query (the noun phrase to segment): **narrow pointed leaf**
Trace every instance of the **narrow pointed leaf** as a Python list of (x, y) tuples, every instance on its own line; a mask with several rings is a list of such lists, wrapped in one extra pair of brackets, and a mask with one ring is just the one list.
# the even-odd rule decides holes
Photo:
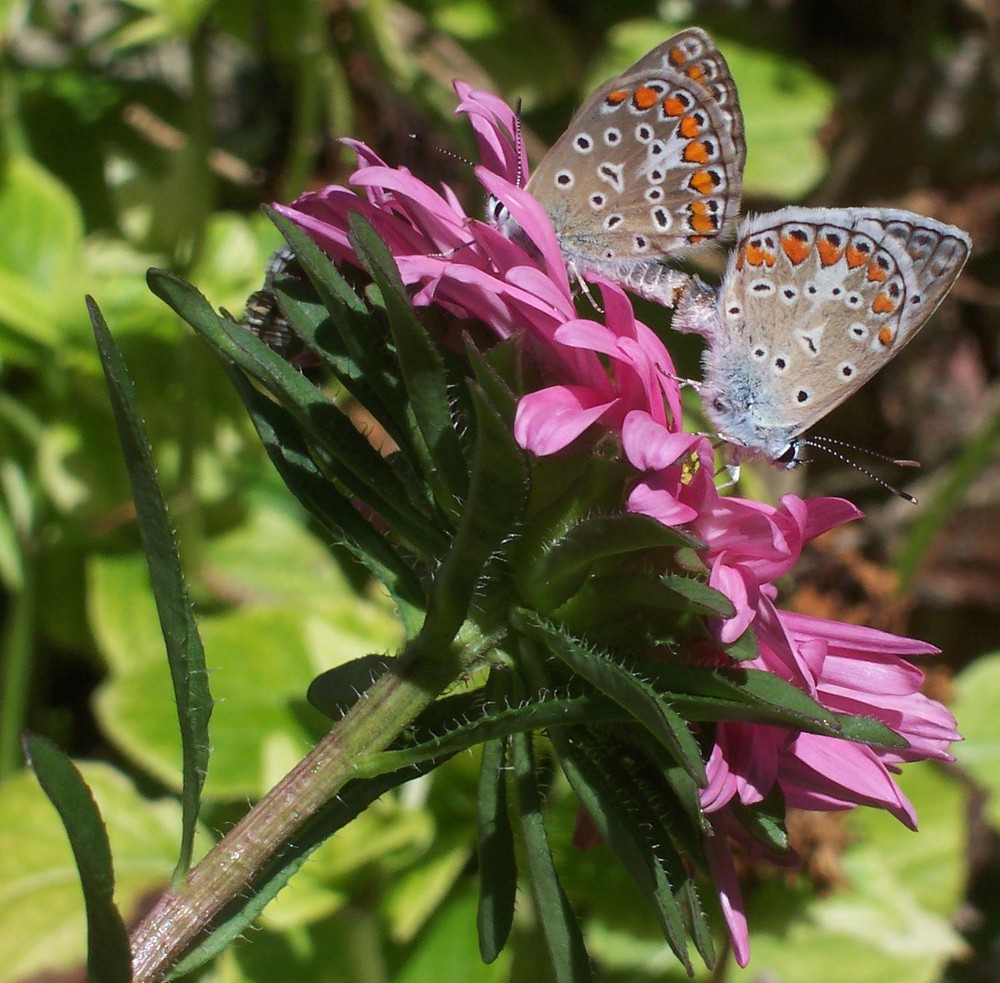
[[(516, 412), (517, 398), (505, 380), (501, 377), (493, 366), (476, 347), (467, 335), (465, 341), (465, 351), (468, 363), (472, 370), (473, 374), (489, 401), (495, 408), (508, 427), (512, 431)], [(491, 356), (495, 353), (491, 351)]]
[(196, 826), (209, 756), (208, 727), (212, 709), (204, 652), (182, 571), (178, 549), (165, 504), (157, 483), (152, 452), (137, 406), (134, 387), (119, 350), (96, 303), (88, 297), (88, 305), (128, 473), (171, 674), (182, 746), (182, 835), (175, 879), (182, 877), (190, 867)]
[[(406, 426), (405, 394), (399, 383), (392, 385), (389, 374), (377, 380), (378, 388), (366, 377), (344, 348), (341, 336), (333, 327), (333, 318), (328, 310), (311, 295), (312, 285), (296, 280), (278, 280), (274, 289), (280, 307), (286, 316), (292, 329), (322, 361), (341, 385), (378, 420), (392, 438), (408, 455), (413, 454), (409, 442), (409, 432)], [(386, 348), (373, 330), (375, 315), (369, 314), (365, 319), (370, 347)], [(387, 352), (384, 360), (390, 360)]]
[(451, 547), (438, 570), (431, 589), (427, 616), (421, 637), (426, 651), (443, 651), (461, 627), (490, 558), (518, 526), (525, 506), (528, 485), (526, 467), (523, 456), (506, 425), (477, 387), (472, 387), (476, 436), (470, 488)]
[(724, 618), (732, 617), (736, 612), (730, 599), (701, 580), (694, 578), (670, 575), (660, 577), (660, 583), (668, 590), (686, 601), (691, 610), (707, 615)]
[[(368, 756), (357, 764), (357, 773), (362, 776), (375, 775), (403, 768), (408, 763), (418, 763), (446, 754), (452, 754), (471, 749), (487, 741), (506, 739), (516, 734), (581, 724), (624, 723), (629, 719), (627, 712), (615, 702), (598, 695), (550, 698), (532, 702), (525, 702), (483, 716), (481, 703), (477, 714), (469, 713), (463, 720), (440, 721), (432, 732), (409, 747), (385, 750)], [(426, 710), (417, 721), (425, 719)], [(443, 701), (438, 700), (431, 709)]]
[(789, 853), (788, 833), (785, 827), (786, 805), (779, 787), (775, 787), (765, 800), (750, 807), (742, 805), (739, 801), (734, 801), (732, 805), (734, 816), (754, 839), (773, 855), (778, 856)]
[(609, 773), (600, 758), (589, 753), (582, 731), (577, 729), (569, 733), (561, 732), (552, 735), (553, 743), (559, 755), (561, 765), (577, 797), (603, 841), (614, 853), (656, 915), (667, 942), (689, 974), (693, 972), (687, 952), (686, 937), (680, 909), (666, 874), (639, 828), (635, 814), (628, 811), (622, 786), (625, 777), (614, 769)]
[(419, 551), (434, 555), (445, 546), (444, 540), (435, 526), (415, 509), (405, 489), (385, 461), (343, 413), (297, 370), (244, 328), (215, 314), (208, 302), (193, 286), (165, 271), (151, 269), (147, 275), (150, 289), (195, 329), (215, 350), (224, 354), (277, 398), (295, 417), (305, 433), (324, 451), (325, 462), (349, 491), (364, 501)]
[(773, 673), (752, 669), (728, 669), (714, 670), (662, 665), (647, 667), (656, 680), (656, 685), (667, 693), (672, 704), (690, 720), (742, 720), (765, 723), (775, 723), (832, 736), (843, 736), (838, 715), (824, 707), (801, 690)]
[(877, 749), (906, 749), (910, 743), (902, 736), (881, 722), (869, 717), (846, 714), (837, 714), (836, 719), (840, 737), (858, 743), (862, 743)]
[(395, 549), (383, 533), (373, 527), (317, 466), (299, 428), (287, 412), (258, 391), (234, 368), (227, 371), (244, 403), (269, 457), (288, 488), (305, 508), (337, 542), (346, 547), (388, 590), (396, 603), (408, 638), (416, 634), (423, 622), (423, 591), (416, 573)]
[(604, 560), (658, 547), (677, 548), (695, 544), (693, 537), (657, 522), (649, 517), (633, 513), (621, 513), (613, 515), (602, 515), (582, 520), (548, 548), (523, 580), (523, 589), (532, 606), (543, 612), (551, 611), (576, 593), (596, 564)]
[(428, 481), (438, 484), (438, 503), (446, 514), (455, 515), (467, 493), (468, 467), (455, 427), (448, 392), (444, 361), (425, 327), (417, 319), (391, 254), (369, 223), (358, 214), (350, 216), (352, 246), (381, 292), (388, 316), (397, 355), (399, 369), (421, 440), (412, 441), (419, 460), (421, 447), (426, 455), (420, 462)]
[[(391, 434), (404, 434), (407, 429), (403, 391), (395, 369), (377, 346), (372, 344), (373, 317), (364, 300), (360, 298), (330, 260), (302, 229), (272, 209), (266, 208), (267, 213), (288, 243), (331, 317), (331, 327), (337, 333), (343, 358), (342, 367), (352, 366), (349, 373), (353, 379), (363, 381), (368, 390), (369, 403), (359, 391), (354, 393), (372, 414), (384, 424)], [(333, 347), (325, 331), (314, 334), (316, 350), (320, 352)]]
[(750, 661), (759, 658), (760, 652), (756, 633), (751, 625), (734, 643), (725, 647), (726, 654), (735, 660), (741, 662)]
[(132, 977), (129, 936), (113, 898), (114, 875), (111, 851), (102, 817), (87, 785), (68, 757), (55, 745), (46, 739), (33, 735), (26, 735), (23, 740), (25, 755), (43, 789), (58, 812), (66, 830), (78, 869), (86, 909), (88, 940), (87, 979), (96, 983), (130, 983)]
[[(479, 863), (479, 895), (477, 913), (477, 925), (480, 953), (485, 964), (493, 963), (504, 947), (513, 924), (517, 878), (517, 866), (513, 836), (508, 810), (506, 771), (508, 740), (501, 738), (483, 743), (478, 786), (477, 825), (477, 843)], [(487, 714), (491, 714), (506, 705), (507, 691), (502, 671), (493, 669), (486, 687)]]
[(704, 786), (707, 780), (699, 746), (684, 720), (649, 682), (630, 668), (615, 662), (605, 654), (591, 650), (558, 627), (526, 609), (519, 609), (513, 621), (517, 627), (563, 661), (570, 669), (624, 708), (658, 740), (664, 745), (699, 785)]
[(341, 719), (391, 664), (389, 657), (379, 655), (365, 655), (325, 671), (312, 680), (307, 691), (307, 698), (310, 704), (334, 722)]
[(581, 930), (560, 882), (554, 865), (545, 829), (529, 736), (521, 733), (511, 740), (511, 758), (514, 774), (526, 864), (530, 877), (536, 907), (557, 983), (586, 983), (593, 978)]

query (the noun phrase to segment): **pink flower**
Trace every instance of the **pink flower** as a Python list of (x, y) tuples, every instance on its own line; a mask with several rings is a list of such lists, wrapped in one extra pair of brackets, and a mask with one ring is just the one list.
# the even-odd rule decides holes
[[(552, 335), (552, 345), (577, 353), (573, 363), (578, 367), (573, 382), (556, 385), (528, 394), (518, 404), (514, 433), (521, 446), (541, 456), (561, 451), (595, 423), (620, 433), (627, 416), (634, 411), (656, 415), (655, 423), (663, 427), (681, 418), (680, 396), (669, 354), (658, 337), (645, 325), (636, 320), (629, 300), (617, 286), (595, 279), (600, 284), (605, 312), (605, 325), (590, 319), (574, 318), (561, 324)], [(680, 436), (678, 456), (697, 441), (689, 435)]]
[[(363, 215), (386, 242), (417, 305), (439, 305), (458, 317), (482, 321), (502, 339), (521, 332), (547, 384), (519, 400), (513, 431), (518, 444), (538, 455), (566, 453), (598, 434), (615, 436), (635, 475), (627, 493), (627, 508), (670, 526), (683, 525), (704, 544), (700, 551), (710, 585), (730, 599), (735, 613), (708, 626), (719, 644), (716, 661), (724, 661), (724, 648), (752, 630), (760, 655), (747, 666), (778, 675), (836, 714), (867, 716), (883, 723), (908, 742), (904, 749), (877, 748), (775, 725), (726, 721), (716, 725), (701, 802), (716, 834), (705, 838), (705, 847), (739, 965), (750, 958), (747, 927), (729, 839), (751, 846), (733, 805), (755, 806), (778, 787), (789, 805), (822, 811), (876, 805), (915, 827), (915, 813), (892, 777), (900, 764), (927, 758), (948, 760), (948, 745), (958, 738), (953, 718), (943, 706), (919, 694), (923, 676), (904, 657), (934, 653), (931, 645), (873, 630), (786, 612), (775, 606), (776, 582), (794, 567), (807, 541), (862, 514), (843, 499), (784, 497), (778, 506), (720, 495), (714, 480), (714, 451), (706, 436), (684, 432), (678, 384), (670, 356), (660, 337), (635, 318), (630, 301), (618, 286), (596, 278), (604, 307), (603, 316), (578, 316), (555, 232), (542, 206), (522, 189), (528, 167), (512, 110), (497, 98), (456, 82), (460, 106), (475, 131), (484, 165), (474, 171), (486, 194), (506, 208), (519, 231), (512, 241), (491, 225), (467, 215), (448, 187), (437, 191), (402, 168), (391, 168), (363, 144), (348, 141), (359, 157), (349, 188), (331, 187), (276, 208), (307, 231), (336, 261), (357, 263), (348, 235), (350, 214)], [(576, 839), (592, 843), (594, 827), (580, 824)]]
[[(748, 835), (734, 819), (725, 819), (731, 801), (752, 805), (763, 800), (775, 785), (780, 788), (788, 806), (816, 811), (842, 810), (864, 805), (883, 808), (913, 830), (917, 827), (914, 810), (892, 777), (900, 763), (924, 759), (952, 760), (947, 747), (960, 737), (948, 709), (918, 692), (924, 675), (901, 657), (936, 653), (934, 646), (880, 631), (782, 611), (764, 599), (756, 627), (761, 656), (746, 665), (772, 672), (795, 684), (832, 712), (870, 717), (884, 724), (909, 743), (904, 749), (877, 749), (830, 736), (791, 731), (770, 725), (724, 722), (717, 725), (714, 746), (707, 764), (708, 783), (701, 793), (702, 807), (712, 815), (717, 840), (729, 836), (752, 848)], [(727, 884), (727, 922), (739, 960), (740, 940), (747, 930), (738, 889), (725, 848), (716, 841), (708, 853), (718, 885)]]

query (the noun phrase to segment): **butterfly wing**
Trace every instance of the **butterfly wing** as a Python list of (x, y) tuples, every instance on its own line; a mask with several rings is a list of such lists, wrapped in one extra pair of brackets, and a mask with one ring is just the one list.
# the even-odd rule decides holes
[(725, 437), (774, 459), (783, 455), (791, 442), (867, 382), (916, 335), (944, 297), (967, 260), (971, 242), (962, 230), (906, 211), (890, 209), (807, 209), (792, 207), (744, 222), (723, 283), (710, 348), (705, 357), (706, 410)]
[(738, 211), (745, 152), (742, 118), (735, 87), (726, 62), (706, 33), (692, 28), (665, 41), (622, 74), (593, 93), (534, 172), (526, 188), (542, 203), (552, 220), (566, 258), (581, 272), (594, 270), (610, 274), (633, 265), (659, 261), (718, 235)]

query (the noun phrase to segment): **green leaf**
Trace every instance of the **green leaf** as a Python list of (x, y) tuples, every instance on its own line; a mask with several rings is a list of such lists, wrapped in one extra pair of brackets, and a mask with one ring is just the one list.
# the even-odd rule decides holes
[(672, 593), (684, 599), (686, 607), (693, 611), (709, 616), (728, 618), (735, 614), (735, 609), (730, 599), (701, 580), (691, 577), (664, 575), (659, 578), (661, 584)]
[[(478, 787), (477, 838), (479, 865), (479, 896), (477, 912), (477, 924), (480, 952), (484, 963), (493, 963), (504, 948), (513, 923), (517, 880), (517, 864), (508, 809), (506, 772), (508, 742), (504, 739), (494, 739), (483, 744)], [(508, 696), (504, 670), (493, 669), (487, 684), (488, 715), (495, 713), (498, 703)]]
[(87, 966), (88, 980), (104, 983), (131, 983), (131, 954), (128, 933), (114, 901), (114, 876), (110, 844), (102, 818), (90, 790), (70, 760), (56, 745), (41, 737), (28, 734), (24, 739), (25, 754), (42, 787), (60, 815), (72, 848), (86, 905), (88, 948)]
[(321, 674), (312, 681), (307, 692), (307, 699), (316, 709), (335, 722), (341, 719), (375, 681), (390, 666), (390, 660), (384, 655), (367, 655), (342, 664)]
[(193, 843), (209, 756), (209, 721), (212, 710), (212, 699), (207, 680), (204, 652), (180, 563), (180, 557), (165, 504), (157, 483), (151, 447), (138, 411), (134, 387), (120, 353), (94, 300), (87, 298), (89, 308), (129, 477), (171, 674), (181, 738), (183, 761), (182, 801), (184, 812), (181, 847), (174, 880), (181, 879), (190, 867)]
[(778, 724), (832, 736), (844, 736), (839, 715), (828, 710), (798, 688), (772, 673), (753, 669), (702, 669), (684, 666), (658, 664), (645, 667), (667, 699), (688, 719), (701, 721), (724, 720), (738, 720)]
[[(73, 853), (58, 815), (31, 772), (25, 768), (0, 784), (0, 937), (0, 978), (8, 981), (74, 978), (86, 957), (86, 913)], [(146, 800), (123, 774), (104, 764), (79, 761), (78, 766), (105, 819), (115, 865), (115, 899), (125, 921), (132, 925), (148, 910), (149, 902), (167, 887), (176, 859), (182, 809), (174, 799)], [(195, 850), (199, 856), (207, 850), (212, 840), (202, 830)]]
[(726, 654), (738, 662), (751, 661), (758, 658), (760, 654), (758, 640), (754, 628), (750, 625), (736, 641), (724, 647)]
[[(373, 328), (377, 327), (379, 339), (385, 334), (364, 301), (359, 297), (330, 260), (303, 230), (271, 208), (264, 209), (281, 232), (316, 291), (330, 322), (310, 325), (309, 318), (295, 324), (302, 332), (302, 336), (321, 357), (332, 355), (331, 366), (338, 374), (344, 374), (347, 387), (380, 422), (401, 446), (406, 446), (409, 432), (404, 392), (396, 367), (384, 353), (387, 346), (373, 344)], [(284, 309), (292, 316), (296, 307), (294, 303)], [(287, 296), (287, 292), (279, 288), (279, 296)], [(330, 335), (337, 334), (336, 342)]]
[(524, 846), (525, 862), (530, 878), (536, 907), (557, 983), (586, 983), (592, 979), (589, 960), (580, 928), (556, 872), (546, 834), (530, 739), (525, 733), (511, 739), (511, 756)]
[[(665, 868), (653, 851), (649, 835), (655, 835), (655, 828), (646, 827), (644, 832), (634, 804), (632, 788), (618, 762), (610, 762), (579, 727), (569, 734), (562, 732), (551, 735), (563, 769), (583, 807), (604, 843), (609, 847), (632, 878), (643, 897), (653, 910), (669, 945), (688, 972), (692, 972), (680, 908)], [(669, 844), (660, 843), (660, 854), (670, 849)], [(674, 868), (681, 867), (678, 857)]]
[(287, 486), (303, 506), (387, 588), (397, 604), (409, 639), (415, 635), (423, 621), (423, 591), (415, 573), (382, 533), (365, 520), (348, 498), (339, 492), (317, 465), (301, 432), (287, 413), (252, 387), (234, 370), (230, 376), (246, 407), (268, 455)]
[[(29, 350), (39, 345), (54, 348), (62, 342), (59, 327), (69, 318), (68, 297), (75, 308), (80, 294), (73, 291), (79, 275), (83, 243), (83, 224), (78, 203), (68, 189), (30, 157), (10, 152), (4, 155), (2, 179), (0, 183), (0, 226), (6, 231), (0, 242), (0, 328), (0, 354), (20, 356), (26, 342)], [(10, 331), (9, 341), (3, 336)]]
[[(494, 362), (500, 359), (498, 353), (520, 352), (521, 336), (517, 335), (495, 346), (485, 358), (469, 337), (465, 337), (465, 355), (474, 376), (491, 404), (497, 411), (512, 432), (516, 412), (517, 398), (514, 392), (495, 367)], [(515, 353), (511, 358), (517, 358)]]
[(787, 853), (789, 849), (788, 834), (785, 827), (786, 807), (780, 787), (776, 785), (764, 800), (751, 806), (745, 806), (736, 798), (731, 804), (732, 813), (748, 833), (772, 855), (779, 856)]
[[(380, 424), (405, 455), (412, 468), (416, 466), (416, 457), (411, 443), (405, 392), (400, 384), (387, 376), (377, 390), (371, 383), (371, 378), (364, 375), (344, 347), (341, 335), (334, 330), (331, 312), (316, 300), (314, 285), (287, 277), (277, 279), (274, 293), (293, 330), (322, 361), (347, 393), (354, 397)], [(362, 320), (370, 348), (384, 349), (384, 361), (389, 362), (388, 332), (376, 334), (373, 329), (377, 320), (375, 313), (369, 313)], [(361, 321), (360, 317), (349, 311), (335, 311), (338, 317)]]
[(426, 555), (437, 555), (445, 546), (444, 537), (434, 525), (416, 510), (405, 489), (385, 461), (343, 413), (297, 370), (244, 328), (215, 314), (206, 300), (194, 287), (179, 278), (160, 270), (150, 270), (147, 276), (151, 290), (193, 327), (214, 350), (226, 356), (274, 395), (293, 415), (303, 430), (323, 453), (322, 464), (354, 494), (363, 500), (402, 536)]
[(619, 558), (627, 554), (654, 548), (677, 548), (696, 544), (697, 540), (675, 529), (670, 528), (646, 516), (633, 512), (584, 518), (548, 547), (544, 553), (521, 579), (522, 594), (535, 608), (544, 613), (552, 611), (579, 590), (594, 566), (602, 561)]
[(517, 611), (512, 620), (517, 628), (562, 660), (574, 672), (621, 706), (666, 748), (700, 786), (704, 786), (707, 780), (699, 746), (684, 720), (661, 694), (633, 668), (615, 662), (606, 654), (594, 651), (555, 625), (522, 608)]
[[(532, 701), (526, 699), (513, 706), (483, 716), (483, 704), (479, 694), (473, 693), (437, 701), (414, 722), (422, 725), (414, 732), (410, 746), (372, 754), (358, 764), (358, 774), (374, 775), (404, 767), (408, 763), (419, 763), (445, 754), (452, 755), (489, 741), (508, 738), (515, 734), (583, 723), (624, 723), (629, 719), (626, 711), (613, 701), (597, 696), (549, 697)], [(455, 716), (440, 715), (440, 707), (449, 707), (449, 700), (460, 712)]]
[(349, 215), (351, 228), (350, 240), (359, 259), (368, 271), (379, 289), (388, 314), (400, 372), (418, 432), (412, 435), (411, 445), (416, 449), (422, 472), (436, 490), (436, 497), (443, 512), (451, 516), (458, 515), (468, 491), (468, 469), (463, 449), (456, 433), (448, 391), (444, 362), (434, 342), (416, 316), (391, 254), (374, 230), (357, 212)]
[(502, 419), (477, 387), (471, 389), (475, 412), (475, 446), (469, 494), (463, 508), (462, 517), (450, 548), (434, 578), (425, 623), (419, 640), (425, 651), (441, 653), (452, 640), (462, 625), (491, 555), (500, 548), (520, 521), (527, 499), (528, 483), (524, 457)]

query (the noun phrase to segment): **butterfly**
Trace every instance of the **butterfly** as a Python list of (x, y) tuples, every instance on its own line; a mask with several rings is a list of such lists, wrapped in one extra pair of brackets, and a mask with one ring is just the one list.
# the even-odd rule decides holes
[(960, 274), (971, 249), (971, 238), (958, 228), (906, 211), (888, 208), (807, 208), (793, 206), (744, 221), (718, 292), (695, 280), (682, 294), (671, 325), (677, 330), (702, 334), (709, 341), (703, 357), (704, 380), (699, 387), (705, 411), (723, 439), (738, 448), (740, 456), (762, 456), (789, 469), (803, 463), (806, 446), (821, 447), (827, 441), (802, 435), (860, 388), (909, 343), (934, 312)]
[[(671, 37), (591, 94), (535, 170), (524, 188), (543, 206), (551, 221), (569, 270), (577, 279), (594, 272), (645, 298), (670, 306), (687, 276), (669, 267), (668, 260), (721, 234), (738, 213), (746, 148), (738, 95), (726, 61), (706, 32), (692, 27)], [(508, 236), (516, 239), (522, 231), (501, 202), (488, 205), (489, 218)]]

